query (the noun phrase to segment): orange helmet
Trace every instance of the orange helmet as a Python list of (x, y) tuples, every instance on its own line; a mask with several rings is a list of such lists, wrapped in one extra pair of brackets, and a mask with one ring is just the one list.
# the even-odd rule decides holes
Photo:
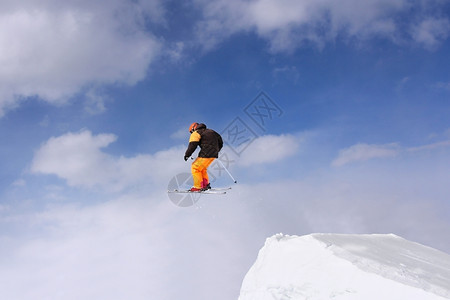
[(192, 133), (197, 129), (198, 125), (198, 124), (199, 123), (195, 122), (191, 124), (189, 128), (189, 132)]

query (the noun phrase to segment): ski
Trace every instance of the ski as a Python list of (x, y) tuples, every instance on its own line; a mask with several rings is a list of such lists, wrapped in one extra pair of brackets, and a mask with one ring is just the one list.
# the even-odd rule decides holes
[(208, 190), (210, 191), (223, 191), (230, 190), (233, 188), (231, 187), (225, 187), (221, 188), (212, 188)]
[(176, 190), (168, 190), (168, 193), (184, 193), (201, 194), (226, 194), (226, 192), (225, 190), (211, 189), (203, 191), (194, 191), (184, 190), (180, 190), (174, 189)]

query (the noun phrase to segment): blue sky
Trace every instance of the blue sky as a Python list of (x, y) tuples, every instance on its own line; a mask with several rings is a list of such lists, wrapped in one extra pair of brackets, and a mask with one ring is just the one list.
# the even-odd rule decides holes
[[(241, 281), (267, 236), (280, 232), (300, 235), (315, 232), (359, 233), (393, 233), (450, 253), (449, 233), (450, 93), (450, 2), (397, 0), (343, 1), (196, 0), (181, 2), (159, 0), (145, 1), (110, 0), (106, 5), (89, 1), (46, 1), (8, 2), (0, 3), (0, 140), (0, 254), (2, 291), (12, 299), (31, 299), (30, 295), (60, 299), (150, 299), (180, 299), (181, 295), (191, 295), (191, 299), (210, 299), (211, 294), (221, 291), (215, 299), (237, 298)], [(193, 206), (180, 208), (165, 194), (171, 178), (191, 170), (183, 158), (189, 135), (188, 126), (196, 120), (222, 133), (228, 144), (222, 152), (231, 163), (224, 160), (238, 182), (236, 186), (223, 171), (211, 170), (215, 185), (235, 185), (226, 196), (201, 197)], [(246, 129), (241, 145), (233, 139), (233, 129)], [(250, 114), (258, 107), (265, 117)], [(54, 285), (63, 287), (64, 292), (56, 292)]]

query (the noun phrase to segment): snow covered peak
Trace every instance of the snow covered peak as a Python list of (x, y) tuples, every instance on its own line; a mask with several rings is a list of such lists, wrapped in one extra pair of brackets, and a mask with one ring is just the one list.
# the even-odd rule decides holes
[(450, 298), (450, 255), (404, 239), (393, 234), (385, 235), (314, 234), (300, 237), (277, 234), (267, 239), (265, 244), (258, 254), (258, 258), (245, 277), (241, 289), (239, 300), (309, 299), (366, 300), (397, 300), (401, 299), (414, 300), (434, 300)]

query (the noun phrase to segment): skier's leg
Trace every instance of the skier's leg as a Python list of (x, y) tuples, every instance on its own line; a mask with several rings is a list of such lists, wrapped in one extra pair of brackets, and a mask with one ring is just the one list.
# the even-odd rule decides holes
[(191, 171), (193, 176), (194, 184), (193, 188), (201, 188), (206, 187), (206, 186), (209, 182), (209, 180), (207, 172), (207, 167), (211, 164), (214, 159), (215, 158), (206, 158), (198, 157), (192, 164)]
[(196, 188), (201, 189), (202, 187), (203, 178), (202, 173), (202, 165), (201, 158), (197, 158), (192, 164), (191, 168), (191, 172), (193, 177), (193, 187)]
[(209, 182), (209, 178), (208, 174), (207, 169), (211, 164), (214, 160), (216, 158), (205, 158), (204, 163), (204, 168), (202, 171), (202, 188), (206, 188), (208, 186)]

